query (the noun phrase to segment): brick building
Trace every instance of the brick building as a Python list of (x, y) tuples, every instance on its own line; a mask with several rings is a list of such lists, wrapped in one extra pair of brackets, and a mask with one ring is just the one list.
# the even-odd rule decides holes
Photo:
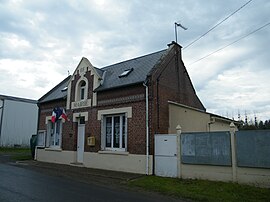
[[(39, 136), (44, 138), (43, 147), (39, 147), (36, 154), (37, 160), (57, 163), (81, 165), (88, 167), (130, 172), (152, 174), (154, 145), (154, 134), (161, 133), (168, 133), (169, 125), (169, 106), (168, 101), (177, 103), (197, 109), (201, 111), (205, 111), (204, 107), (197, 96), (181, 57), (181, 46), (172, 42), (167, 49), (98, 69), (91, 64), (87, 58), (82, 58), (73, 74), (65, 79), (45, 95), (39, 99)], [(54, 123), (51, 121), (52, 112), (55, 106), (65, 110), (69, 120), (60, 119)]]

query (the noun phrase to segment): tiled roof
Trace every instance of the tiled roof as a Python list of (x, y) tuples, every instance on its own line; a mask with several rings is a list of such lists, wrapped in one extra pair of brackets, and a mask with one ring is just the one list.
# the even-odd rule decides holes
[(43, 96), (37, 101), (40, 103), (46, 102), (59, 99), (63, 98), (67, 96), (67, 90), (63, 90), (66, 86), (67, 88), (68, 82), (71, 76), (69, 76), (62, 81), (56, 86)]
[[(139, 57), (108, 66), (104, 67), (100, 69), (95, 67), (95, 69), (100, 76), (104, 78), (102, 85), (98, 87), (95, 91), (101, 91), (125, 86), (144, 82), (148, 74), (152, 69), (161, 59), (165, 54), (167, 49), (160, 51)], [(61, 91), (67, 86), (70, 79), (70, 75), (61, 82), (42, 97), (37, 102), (42, 103), (64, 98), (67, 96), (67, 91)], [(123, 72), (128, 69), (133, 69), (127, 76), (119, 77)]]
[[(143, 82), (146, 78), (147, 75), (150, 71), (159, 61), (162, 57), (166, 51), (167, 50), (164, 50), (136, 58), (108, 66), (101, 68), (105, 73), (103, 84), (94, 91), (101, 91), (124, 86), (131, 85), (137, 83)], [(124, 71), (129, 69), (133, 69), (128, 75), (128, 76), (119, 77)]]

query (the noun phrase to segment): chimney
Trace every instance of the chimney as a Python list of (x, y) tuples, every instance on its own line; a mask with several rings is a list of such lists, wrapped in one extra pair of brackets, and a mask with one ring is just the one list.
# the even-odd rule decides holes
[(170, 48), (170, 47), (175, 45), (176, 47), (176, 49), (178, 49), (180, 53), (180, 58), (182, 61), (182, 50), (181, 52), (182, 46), (177, 43), (174, 41), (170, 42), (172, 43), (167, 44), (168, 47)]

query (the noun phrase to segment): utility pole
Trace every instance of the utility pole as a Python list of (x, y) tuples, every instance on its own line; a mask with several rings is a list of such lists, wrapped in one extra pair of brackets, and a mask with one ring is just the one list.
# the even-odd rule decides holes
[(174, 25), (175, 23), (175, 39), (177, 44), (177, 27), (181, 27), (182, 29), (187, 30), (187, 28), (185, 27), (180, 23), (175, 22)]

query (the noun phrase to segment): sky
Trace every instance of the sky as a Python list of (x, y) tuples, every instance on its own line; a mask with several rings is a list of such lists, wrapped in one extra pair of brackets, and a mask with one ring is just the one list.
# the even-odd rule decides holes
[[(270, 0), (225, 0), (191, 0), (187, 1), (181, 0), (59, 0), (0, 0), (0, 94), (33, 99), (38, 99), (46, 93), (75, 70), (82, 57), (86, 57), (94, 66), (99, 68), (161, 50), (166, 49), (168, 43), (175, 40), (174, 22), (180, 23), (188, 29), (177, 28), (178, 43), (183, 47), (182, 52), (183, 60), (198, 96), (209, 112), (238, 120), (238, 113), (243, 120), (246, 116), (252, 121), (256, 115), (258, 120), (270, 120), (270, 53), (269, 49), (270, 41)], [(206, 34), (212, 27), (216, 27)]]

